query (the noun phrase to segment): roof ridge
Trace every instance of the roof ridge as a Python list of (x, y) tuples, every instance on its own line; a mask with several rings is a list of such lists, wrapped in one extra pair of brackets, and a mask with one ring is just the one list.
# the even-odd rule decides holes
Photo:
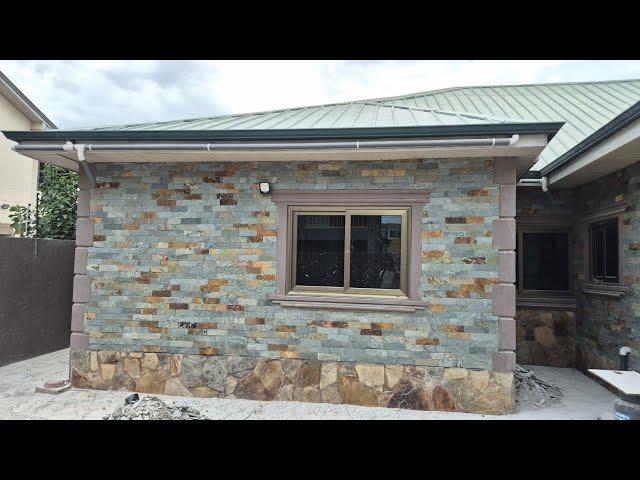
[(496, 88), (529, 87), (551, 86), (564, 85), (582, 85), (605, 84), (613, 84), (635, 82), (640, 81), (640, 78), (633, 78), (631, 79), (605, 80), (584, 81), (564, 82), (525, 83), (523, 84), (507, 84), (485, 85), (472, 85), (448, 87), (437, 89), (414, 92), (414, 93), (393, 96), (372, 98), (359, 100), (359, 102), (370, 101), (378, 102), (383, 101), (388, 101), (424, 95), (430, 95), (459, 90), (473, 89)]

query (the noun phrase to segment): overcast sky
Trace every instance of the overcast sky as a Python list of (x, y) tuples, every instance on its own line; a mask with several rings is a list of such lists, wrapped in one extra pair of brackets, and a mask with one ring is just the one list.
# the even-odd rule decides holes
[(59, 128), (71, 128), (203, 117), (345, 101), (412, 93), (432, 89), (460, 86), (640, 78), (640, 61), (319, 61), (1, 61), (0, 68)]

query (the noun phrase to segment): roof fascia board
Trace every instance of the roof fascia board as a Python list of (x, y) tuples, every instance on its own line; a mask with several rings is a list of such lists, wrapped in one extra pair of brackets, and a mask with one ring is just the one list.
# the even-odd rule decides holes
[(548, 173), (549, 183), (552, 184), (560, 181), (614, 152), (628, 143), (640, 138), (640, 115), (634, 122), (629, 124), (604, 138), (590, 149), (575, 157), (570, 163), (566, 163), (562, 166), (555, 169)]
[(576, 145), (564, 154), (543, 168), (539, 171), (541, 176), (548, 176), (553, 172), (575, 160), (578, 157), (584, 154), (602, 142), (618, 132), (636, 120), (640, 119), (640, 102), (638, 102), (626, 110), (592, 134)]
[(0, 71), (0, 93), (3, 93), (8, 100), (33, 123), (40, 122), (44, 123), (48, 127), (54, 129), (58, 127), (47, 117), (31, 102), (27, 96), (23, 93)]
[(508, 135), (517, 134), (546, 134), (549, 141), (565, 123), (561, 122), (545, 122), (527, 123), (431, 126), (423, 127), (356, 128), (334, 129), (300, 129), (278, 130), (274, 129), (256, 130), (146, 131), (64, 131), (60, 130), (42, 131), (5, 131), (1, 132), (9, 139), (17, 142), (40, 141), (141, 141), (165, 141), (169, 140), (190, 141), (244, 141), (277, 140), (293, 141), (300, 140), (311, 140), (395, 138), (434, 137)]

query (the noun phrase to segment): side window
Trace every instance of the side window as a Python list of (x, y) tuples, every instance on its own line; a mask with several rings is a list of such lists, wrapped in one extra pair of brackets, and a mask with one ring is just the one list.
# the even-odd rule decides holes
[(517, 259), (517, 284), (518, 292), (522, 294), (543, 293), (568, 293), (570, 289), (569, 248), (569, 235), (567, 231), (524, 230), (518, 232)]
[(590, 254), (591, 276), (592, 281), (610, 283), (619, 283), (619, 245), (618, 218), (608, 219), (608, 220), (591, 224), (590, 229)]

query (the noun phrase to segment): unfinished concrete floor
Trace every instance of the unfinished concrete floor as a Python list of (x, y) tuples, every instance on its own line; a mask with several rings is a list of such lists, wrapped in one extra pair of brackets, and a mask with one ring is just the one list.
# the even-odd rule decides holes
[[(530, 409), (519, 411), (512, 415), (492, 416), (458, 413), (432, 412), (341, 405), (287, 402), (270, 402), (208, 398), (177, 397), (162, 395), (156, 395), (168, 402), (175, 402), (194, 407), (210, 419), (411, 419), (419, 420), (454, 419), (612, 419), (612, 405), (616, 397), (606, 389), (576, 370), (546, 367), (530, 367), (539, 377), (556, 383), (564, 391), (562, 404), (542, 409)], [(27, 360), (0, 367), (0, 419), (101, 419), (122, 404), (128, 392), (101, 391), (73, 389), (57, 395), (35, 393), (36, 386), (41, 386), (48, 380), (67, 378), (69, 350), (63, 350)]]

